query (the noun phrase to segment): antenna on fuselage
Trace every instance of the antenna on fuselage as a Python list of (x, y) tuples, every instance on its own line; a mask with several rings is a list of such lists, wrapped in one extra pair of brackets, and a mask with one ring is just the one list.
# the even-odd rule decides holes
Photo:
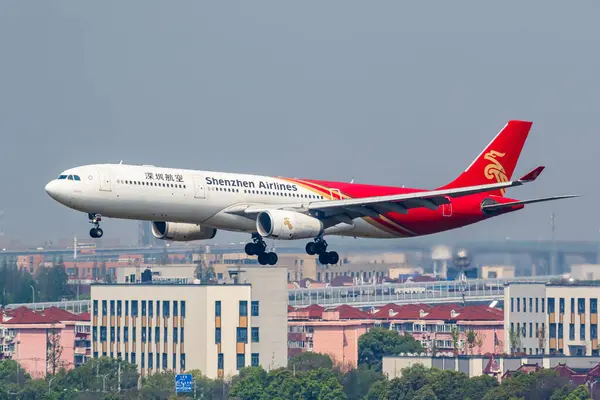
[(120, 166), (123, 162), (123, 160), (122, 160), (119, 162)]
[(350, 182), (352, 185), (354, 182), (354, 178), (352, 178)]

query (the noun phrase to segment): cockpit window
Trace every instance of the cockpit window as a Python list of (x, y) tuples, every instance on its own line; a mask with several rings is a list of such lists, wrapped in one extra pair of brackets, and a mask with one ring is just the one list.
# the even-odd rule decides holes
[(60, 175), (57, 179), (61, 180), (66, 179), (67, 179), (67, 175)]
[(80, 177), (77, 175), (72, 176), (74, 177), (74, 180), (79, 181), (80, 181)]
[(73, 175), (69, 175), (68, 178), (68, 180), (73, 180)]

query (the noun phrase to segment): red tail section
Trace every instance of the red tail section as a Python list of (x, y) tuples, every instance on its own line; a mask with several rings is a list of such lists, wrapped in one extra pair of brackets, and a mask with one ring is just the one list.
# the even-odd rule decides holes
[[(511, 120), (507, 124), (465, 171), (452, 182), (442, 188), (453, 188), (487, 184), (499, 182), (505, 182), (511, 179), (523, 147), (533, 122)], [(496, 191), (490, 192), (491, 195), (504, 196), (505, 189), (501, 189)]]

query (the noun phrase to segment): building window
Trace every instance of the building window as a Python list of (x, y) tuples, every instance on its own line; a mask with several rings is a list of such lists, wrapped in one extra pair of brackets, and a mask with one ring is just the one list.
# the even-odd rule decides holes
[(178, 329), (179, 328), (175, 327), (173, 329), (173, 343), (178, 343)]
[(131, 354), (131, 363), (136, 364), (136, 354), (137, 353), (133, 352)]
[(180, 330), (180, 341), (183, 345), (184, 341), (184, 327), (181, 327)]
[(161, 365), (160, 361), (161, 353), (158, 353), (157, 351), (156, 356), (156, 368), (159, 369), (160, 369), (160, 365)]
[(124, 342), (126, 342), (126, 344), (129, 340), (129, 331), (127, 326), (124, 327), (124, 333), (123, 331), (124, 337)]
[(153, 369), (154, 360), (153, 355), (153, 353), (149, 353), (148, 356), (148, 367), (149, 369)]
[(523, 312), (527, 312), (527, 303), (526, 298), (523, 298)]
[(514, 312), (514, 299), (515, 298), (511, 297), (511, 304), (510, 302), (511, 306), (510, 304), (511, 310), (511, 312)]
[(106, 342), (107, 338), (107, 328), (105, 326), (101, 326), (100, 331), (100, 341), (102, 342)]
[(550, 325), (550, 329), (549, 336), (551, 338), (556, 338), (556, 325), (555, 323), (551, 323)]
[(131, 309), (132, 307), (131, 313), (132, 317), (137, 317), (138, 315), (138, 301), (136, 300), (132, 300), (131, 305)]
[(146, 316), (146, 301), (141, 301), (141, 316), (144, 317)]
[(137, 341), (137, 334), (136, 336), (137, 330), (135, 326), (133, 327), (132, 328), (132, 341), (135, 342)]
[(173, 315), (174, 317), (178, 317), (179, 316), (178, 313), (179, 315), (178, 308), (178, 301), (173, 301)]
[(175, 370), (176, 370), (176, 363), (177, 355), (178, 354), (174, 353), (172, 355), (172, 369)]
[(121, 342), (121, 328), (119, 327), (118, 326), (116, 330), (117, 336), (117, 342)]
[(146, 339), (147, 339), (146, 335), (147, 329), (146, 331), (146, 327), (142, 327), (141, 329), (142, 335), (142, 343), (146, 343)]
[(110, 330), (111, 340), (109, 341), (114, 342), (115, 340), (115, 327), (111, 327)]
[(252, 353), (251, 356), (251, 366), (256, 367), (260, 366), (259, 365), (259, 353)]
[(242, 317), (247, 316), (247, 301), (240, 301), (239, 304), (239, 316)]
[[(186, 303), (185, 301), (181, 301), (181, 317), (184, 318), (185, 318), (186, 314)], [(183, 365), (182, 368), (183, 369), (184, 369)]]
[(571, 298), (570, 303), (571, 308), (570, 311), (571, 313), (575, 313), (575, 298)]
[(123, 301), (119, 300), (117, 302), (117, 316), (120, 317), (122, 316), (122, 302)]
[(141, 356), (141, 368), (145, 368), (145, 355), (142, 351)]
[(220, 317), (221, 315), (221, 301), (216, 301), (215, 304), (215, 315), (216, 317)]
[(162, 367), (163, 369), (167, 369), (167, 353), (163, 353), (162, 356)]
[(218, 369), (223, 370), (224, 368), (224, 358), (222, 353), (219, 353), (218, 356)]
[(216, 328), (215, 331), (215, 344), (217, 344), (221, 343), (221, 328)]
[(185, 364), (186, 358), (186, 357), (185, 353), (181, 353), (180, 356), (180, 366), (181, 370), (185, 370), (186, 368)]
[(585, 324), (581, 324), (580, 327), (580, 340), (585, 340)]
[(106, 300), (102, 300), (102, 316), (107, 316), (107, 302)]
[(251, 304), (251, 315), (255, 317), (258, 317), (259, 315), (259, 302), (257, 301), (252, 301)]
[(597, 313), (597, 309), (598, 301), (597, 299), (590, 299), (590, 311), (592, 314), (596, 314)]
[(126, 317), (129, 316), (129, 302), (127, 299), (125, 302), (125, 315)]
[(244, 368), (245, 364), (245, 354), (237, 354), (236, 361), (236, 366), (237, 370)]
[(511, 322), (511, 326), (510, 329), (511, 333), (514, 333), (514, 323)]
[(93, 303), (93, 312), (95, 316), (98, 316), (98, 300), (94, 300)]
[(148, 343), (152, 343), (152, 327), (148, 327), (147, 330), (147, 335), (148, 335), (147, 339)]
[(565, 300), (564, 298), (560, 298), (559, 301), (559, 312), (560, 314), (564, 314), (565, 312)]
[(575, 328), (574, 324), (570, 324), (569, 327), (569, 340), (573, 341), (574, 339), (575, 341)]
[(536, 311), (534, 312), (539, 313), (539, 298), (536, 297), (535, 302), (535, 309)]
[(166, 327), (164, 327), (163, 334), (163, 341), (166, 342), (168, 341), (168, 328)]
[(590, 335), (591, 339), (597, 339), (597, 326), (598, 325), (594, 324), (589, 327), (591, 328)]
[(579, 298), (578, 301), (578, 313), (582, 314), (585, 313), (585, 299), (583, 298)]
[(544, 313), (545, 313), (545, 298), (542, 298), (541, 301), (541, 312)]
[(257, 327), (252, 327), (251, 330), (251, 336), (252, 342), (256, 342), (255, 343), (259, 342), (259, 328)]
[(168, 317), (170, 316), (170, 312), (169, 301), (163, 301), (163, 317)]
[(247, 328), (242, 328), (238, 327), (237, 330), (237, 342), (240, 343), (247, 343)]
[(532, 338), (533, 336), (533, 323), (530, 322), (529, 325), (529, 337)]
[(155, 343), (159, 343), (160, 341), (160, 327), (155, 327)]
[(533, 298), (530, 297), (529, 300), (529, 308), (530, 312), (533, 312)]
[[(156, 316), (159, 317), (160, 317), (161, 313), (160, 315), (160, 301), (156, 301)], [(161, 366), (160, 365), (158, 361), (157, 362), (157, 367)]]
[(553, 298), (549, 298), (548, 301), (548, 313), (551, 314), (555, 312), (555, 299)]
[(563, 325), (564, 324), (560, 323), (558, 325), (558, 338), (561, 339), (563, 338)]
[(517, 312), (520, 312), (520, 305), (521, 299), (519, 298), (517, 298)]
[[(154, 302), (152, 301), (148, 301), (148, 316), (152, 318), (154, 315), (153, 310)], [(150, 361), (149, 364), (150, 366)]]
[(115, 316), (115, 302), (116, 301), (112, 300), (110, 302), (110, 314), (111, 316)]

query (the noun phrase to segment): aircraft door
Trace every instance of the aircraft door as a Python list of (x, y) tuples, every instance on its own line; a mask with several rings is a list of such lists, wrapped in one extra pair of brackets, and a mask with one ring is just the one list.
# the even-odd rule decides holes
[(112, 191), (111, 178), (110, 170), (107, 168), (99, 168), (100, 192), (101, 191)]
[(442, 212), (444, 217), (451, 217), (452, 215), (452, 203), (448, 203), (450, 204), (443, 204), (442, 207)]
[(204, 177), (200, 176), (195, 176), (193, 177), (194, 189), (194, 197), (197, 198), (202, 199), (206, 198), (205, 186)]
[(340, 190), (335, 188), (330, 188), (330, 194), (332, 199), (335, 200), (341, 200), (342, 198), (342, 196)]

